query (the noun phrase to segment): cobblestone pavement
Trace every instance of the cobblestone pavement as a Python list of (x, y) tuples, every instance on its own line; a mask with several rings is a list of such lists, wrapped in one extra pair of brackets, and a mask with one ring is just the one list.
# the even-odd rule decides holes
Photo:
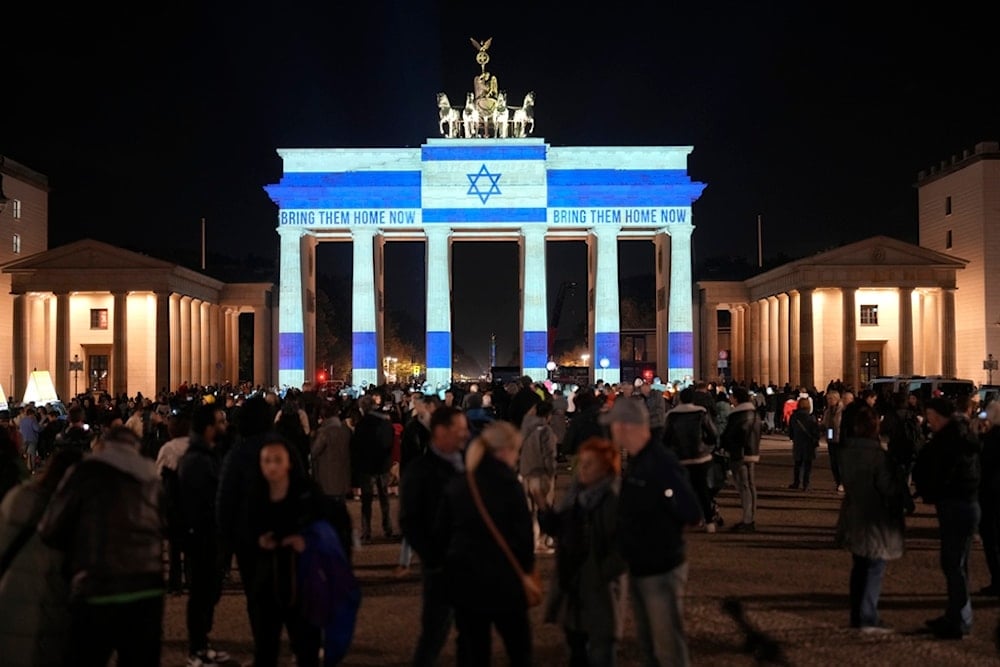
[[(756, 534), (731, 534), (726, 529), (740, 518), (739, 501), (731, 487), (724, 490), (719, 499), (727, 525), (714, 535), (694, 530), (688, 535), (690, 571), (684, 611), (693, 664), (731, 666), (762, 664), (809, 665), (998, 665), (1000, 657), (996, 643), (1000, 604), (997, 598), (973, 597), (975, 620), (972, 635), (960, 641), (939, 641), (921, 631), (924, 621), (943, 613), (945, 583), (938, 566), (937, 531), (933, 508), (921, 504), (907, 522), (907, 554), (887, 567), (881, 602), (882, 618), (897, 632), (872, 638), (848, 627), (847, 595), (850, 555), (831, 544), (840, 498), (833, 487), (826, 451), (819, 450), (812, 491), (806, 492), (785, 489), (791, 478), (791, 455), (787, 440), (774, 435), (767, 438), (757, 476), (759, 503)], [(344, 666), (407, 666), (418, 628), (420, 587), (415, 558), (413, 577), (394, 579), (400, 544), (378, 541), (357, 551), (356, 568), (363, 585), (363, 599), (356, 636)], [(243, 596), (235, 587), (228, 589), (218, 607), (213, 639), (216, 646), (232, 652), (234, 659), (249, 664), (252, 655)], [(167, 599), (163, 665), (185, 664), (184, 595)], [(567, 664), (562, 635), (556, 626), (542, 624), (538, 608), (532, 611), (536, 665)], [(969, 564), (973, 592), (989, 583), (982, 551), (976, 544)], [(641, 664), (629, 618), (618, 664), (627, 667)], [(454, 664), (454, 634), (442, 655), (442, 665)], [(541, 556), (543, 577), (551, 574), (552, 556)], [(359, 503), (351, 502), (351, 513), (358, 522)], [(493, 650), (499, 656), (503, 650), (496, 642)], [(373, 524), (380, 525), (377, 506)], [(754, 656), (771, 655), (770, 662)]]

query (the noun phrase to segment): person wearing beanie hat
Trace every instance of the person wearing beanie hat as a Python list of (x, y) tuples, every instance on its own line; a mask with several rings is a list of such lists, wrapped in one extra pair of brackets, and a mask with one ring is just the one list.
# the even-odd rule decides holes
[(947, 601), (945, 613), (941, 616), (927, 621), (927, 626), (936, 637), (942, 639), (960, 639), (971, 632), (973, 615), (969, 590), (968, 563), (973, 536), (980, 521), (979, 491), (981, 446), (976, 436), (970, 432), (968, 421), (955, 415), (955, 404), (945, 397), (934, 397), (925, 406), (926, 420), (932, 436), (918, 454), (912, 475), (918, 494), (924, 502), (935, 505), (940, 531), (940, 565), (946, 581)]
[(629, 459), (622, 478), (618, 517), (619, 543), (630, 572), (630, 594), (638, 639), (647, 664), (670, 665), (688, 665), (689, 657), (683, 624), (682, 601), (688, 573), (684, 535), (685, 527), (699, 525), (703, 519), (702, 510), (685, 470), (674, 453), (651, 440), (648, 412), (643, 401), (616, 400), (600, 421), (609, 427), (613, 443), (627, 452)]

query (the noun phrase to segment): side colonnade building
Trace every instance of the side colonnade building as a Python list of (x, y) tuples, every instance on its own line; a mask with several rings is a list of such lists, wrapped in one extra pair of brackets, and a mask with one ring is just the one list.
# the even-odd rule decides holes
[(521, 361), (524, 374), (544, 378), (551, 351), (547, 349), (546, 241), (583, 240), (588, 244), (588, 336), (593, 367), (608, 360), (601, 377), (610, 383), (620, 381), (620, 349), (618, 239), (647, 238), (655, 244), (657, 358), (661, 377), (680, 380), (695, 374), (691, 255), (692, 205), (705, 186), (688, 178), (687, 159), (692, 147), (551, 147), (541, 138), (432, 138), (418, 148), (280, 149), (284, 177), (266, 190), (279, 209), (280, 277), (278, 312), (278, 383), (298, 387), (311, 375), (315, 364), (315, 304), (316, 244), (329, 241), (353, 243), (352, 382), (360, 386), (382, 383), (384, 278), (383, 271), (384, 244), (396, 240), (420, 240), (426, 244), (426, 380), (436, 386), (452, 380), (451, 243), (462, 241), (511, 241), (520, 244), (520, 289)]
[[(884, 236), (877, 236), (786, 264), (743, 281), (699, 281), (699, 376), (711, 379), (723, 377), (763, 384), (825, 387), (830, 380), (839, 379), (858, 389), (878, 375), (936, 375), (957, 377), (956, 306), (956, 277), (966, 266), (966, 260)], [(729, 321), (727, 329), (720, 328), (719, 321)], [(719, 318), (719, 311), (728, 311), (728, 317)]]
[(58, 395), (64, 398), (92, 389), (118, 394), (155, 396), (158, 391), (175, 391), (182, 383), (213, 384), (239, 381), (239, 314), (253, 313), (253, 383), (265, 386), (272, 385), (272, 346), (271, 283), (226, 283), (178, 265), (87, 238), (4, 265), (2, 272), (11, 282), (12, 368), (11, 401), (23, 394), (31, 370), (49, 370)]

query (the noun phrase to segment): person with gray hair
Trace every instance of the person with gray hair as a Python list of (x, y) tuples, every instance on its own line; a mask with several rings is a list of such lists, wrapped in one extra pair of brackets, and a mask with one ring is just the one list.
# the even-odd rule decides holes
[(638, 641), (644, 655), (646, 665), (683, 666), (690, 664), (684, 629), (682, 604), (688, 569), (684, 531), (686, 527), (699, 525), (704, 518), (701, 507), (684, 468), (674, 453), (651, 439), (648, 412), (643, 401), (620, 399), (600, 419), (608, 426), (614, 444), (627, 452), (629, 459), (622, 479), (618, 517), (618, 542), (630, 572), (630, 590)]

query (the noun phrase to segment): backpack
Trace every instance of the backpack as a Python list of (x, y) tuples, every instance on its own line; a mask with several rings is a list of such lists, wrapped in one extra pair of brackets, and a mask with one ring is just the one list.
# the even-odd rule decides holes
[(324, 664), (333, 665), (338, 664), (346, 654), (353, 637), (361, 600), (361, 588), (337, 534), (328, 521), (318, 520), (309, 525), (303, 532), (307, 547), (298, 557), (298, 591), (303, 617), (311, 626), (324, 629)]

